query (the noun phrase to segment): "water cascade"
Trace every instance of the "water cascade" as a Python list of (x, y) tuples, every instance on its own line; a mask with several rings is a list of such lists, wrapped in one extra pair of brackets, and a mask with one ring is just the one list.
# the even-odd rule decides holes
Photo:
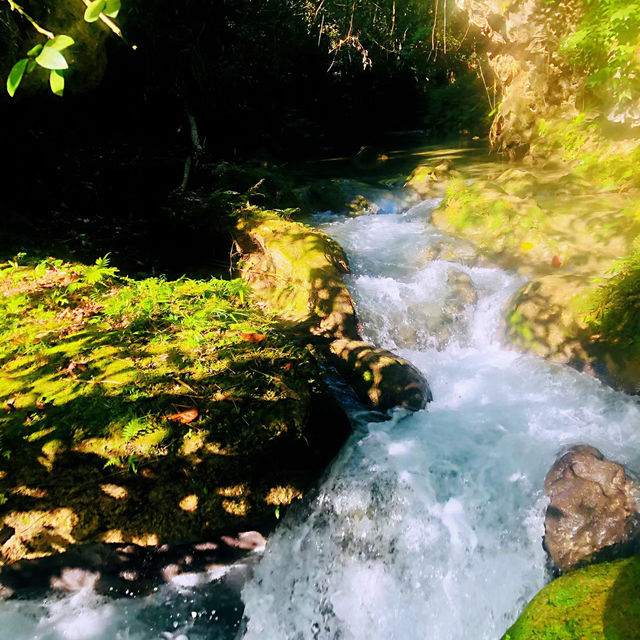
[(370, 639), (497, 640), (547, 579), (542, 541), (545, 501), (542, 490), (545, 474), (559, 452), (569, 445), (586, 441), (632, 468), (640, 469), (640, 411), (636, 400), (608, 389), (595, 380), (572, 369), (509, 350), (500, 342), (503, 310), (510, 296), (523, 284), (520, 277), (500, 269), (425, 258), (429, 248), (450, 240), (428, 222), (435, 201), (426, 201), (404, 212), (320, 222), (322, 228), (342, 244), (352, 264), (351, 288), (367, 340), (397, 351), (425, 371), (435, 397), (428, 410), (412, 415), (395, 414), (391, 421), (367, 423), (366, 416), (356, 419), (356, 430), (327, 474), (316, 495), (287, 519), (273, 537), (252, 582), (244, 588), (246, 639)]
[(271, 539), (252, 580), (247, 562), (233, 567), (221, 578), (217, 572), (184, 575), (144, 596), (114, 598), (96, 593), (91, 584), (73, 595), (40, 595), (5, 601), (0, 607), (0, 627), (11, 640), (143, 640), (161, 638), (169, 640), (240, 639), (252, 640), (359, 639), (497, 640), (547, 578), (542, 539), (545, 502), (542, 492), (543, 478), (558, 453), (569, 445), (586, 441), (633, 469), (640, 470), (640, 409), (636, 399), (613, 391), (588, 376), (506, 348), (500, 341), (504, 304), (522, 284), (520, 276), (473, 261), (430, 260), (429, 251), (445, 242), (455, 248), (457, 244), (428, 222), (437, 201), (431, 199), (404, 210), (355, 217), (317, 216), (316, 223), (343, 245), (353, 266), (349, 281), (366, 339), (408, 358), (425, 372), (435, 396), (427, 411), (410, 415), (396, 412), (391, 420), (380, 422), (364, 411), (353, 413), (354, 432), (314, 493), (291, 509)]

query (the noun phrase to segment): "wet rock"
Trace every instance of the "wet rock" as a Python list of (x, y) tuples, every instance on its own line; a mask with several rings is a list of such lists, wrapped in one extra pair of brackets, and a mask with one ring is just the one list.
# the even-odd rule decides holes
[(555, 462), (545, 479), (545, 493), (551, 500), (546, 512), (544, 545), (554, 564), (562, 573), (603, 557), (603, 552), (613, 555), (627, 551), (640, 537), (640, 517), (638, 509), (639, 486), (627, 476), (622, 465), (605, 459), (600, 451), (588, 445), (578, 445), (571, 448)]
[(370, 201), (362, 195), (358, 195), (348, 205), (349, 214), (354, 216), (376, 214), (380, 211), (380, 207), (376, 204)]
[(447, 283), (451, 288), (451, 292), (447, 302), (456, 303), (456, 308), (460, 312), (464, 306), (477, 303), (478, 297), (471, 278), (467, 273), (460, 271), (450, 271), (447, 279)]
[(417, 368), (406, 360), (390, 352), (359, 340), (338, 339), (332, 342), (330, 346), (331, 351), (342, 365), (341, 370), (358, 393), (369, 400), (373, 407), (383, 411), (399, 406), (414, 411), (421, 410), (433, 399), (428, 383)]
[(440, 241), (422, 251), (421, 254), (425, 265), (436, 260), (455, 262), (468, 266), (493, 266), (491, 262), (481, 255), (479, 250), (472, 244), (459, 239), (454, 240), (446, 240)]
[(408, 178), (405, 185), (423, 198), (437, 197), (443, 195), (445, 188), (447, 178), (450, 178), (455, 173), (452, 169), (452, 162), (448, 159), (443, 159), (436, 165), (425, 165), (417, 167)]

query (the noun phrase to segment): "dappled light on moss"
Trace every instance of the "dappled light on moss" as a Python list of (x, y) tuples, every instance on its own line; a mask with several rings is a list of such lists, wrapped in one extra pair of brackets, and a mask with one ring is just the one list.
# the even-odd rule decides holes
[[(7, 497), (2, 512), (32, 523), (41, 520), (37, 543), (25, 527), (18, 527), (2, 554), (9, 560), (46, 554), (78, 542), (98, 539), (149, 544), (222, 530), (239, 517), (274, 518), (272, 511), (261, 498), (273, 484), (292, 482), (298, 492), (313, 473), (314, 462), (300, 470), (294, 453), (315, 456), (303, 437), (311, 394), (317, 388), (318, 373), (306, 347), (293, 345), (270, 317), (251, 304), (243, 281), (145, 280), (122, 278), (104, 261), (90, 267), (50, 259), (39, 264), (0, 265), (0, 317), (3, 322), (0, 364), (0, 466), (5, 474), (0, 480), (0, 491)], [(73, 513), (73, 518), (47, 515), (63, 512)], [(219, 492), (221, 478), (231, 483)], [(256, 343), (245, 336), (264, 336)]]
[(638, 637), (640, 626), (640, 555), (626, 559), (597, 565), (573, 571), (555, 580), (538, 594), (525, 609), (519, 619), (505, 634), (502, 640), (574, 640), (581, 638), (592, 640), (604, 639), (611, 640), (631, 640)]

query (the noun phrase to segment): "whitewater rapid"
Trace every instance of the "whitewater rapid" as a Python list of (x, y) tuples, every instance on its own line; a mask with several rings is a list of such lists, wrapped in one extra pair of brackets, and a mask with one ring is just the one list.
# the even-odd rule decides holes
[(542, 541), (544, 508), (543, 479), (558, 453), (571, 444), (585, 442), (640, 472), (640, 411), (637, 399), (618, 393), (571, 369), (510, 350), (501, 342), (503, 310), (510, 296), (524, 283), (518, 275), (495, 268), (431, 259), (433, 249), (443, 243), (455, 247), (457, 243), (430, 224), (430, 214), (437, 201), (426, 201), (408, 209), (399, 198), (389, 212), (353, 218), (319, 215), (315, 222), (344, 246), (353, 270), (348, 279), (366, 339), (401, 353), (425, 373), (435, 397), (428, 410), (409, 415), (398, 412), (385, 423), (365, 411), (352, 412), (354, 431), (316, 490), (287, 512), (251, 579), (256, 554), (227, 569), (181, 575), (144, 596), (99, 594), (90, 583), (76, 593), (23, 594), (19, 599), (0, 601), (0, 630), (11, 640), (497, 640), (547, 579)]
[[(542, 543), (545, 503), (543, 478), (558, 454), (569, 445), (585, 442), (600, 448), (607, 456), (640, 471), (640, 411), (637, 401), (571, 369), (507, 349), (501, 341), (504, 306), (524, 281), (517, 275), (498, 269), (427, 259), (428, 249), (443, 241), (453, 242), (428, 222), (435, 201), (426, 201), (405, 212), (325, 221), (319, 225), (345, 248), (352, 268), (349, 284), (367, 340), (396, 351), (419, 367), (428, 379), (435, 397), (428, 410), (410, 415), (396, 413), (389, 422), (369, 422), (355, 415), (355, 430), (314, 496), (289, 517), (272, 537), (254, 578), (244, 589), (246, 640), (363, 639), (498, 640), (527, 602), (548, 580)], [(462, 278), (471, 281), (476, 295), (445, 320), (450, 337), (436, 342), (419, 325), (452, 300), (451, 285)]]

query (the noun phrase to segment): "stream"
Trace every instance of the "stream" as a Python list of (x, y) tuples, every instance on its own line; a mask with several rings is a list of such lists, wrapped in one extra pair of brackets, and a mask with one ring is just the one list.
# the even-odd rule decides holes
[(427, 410), (412, 414), (398, 412), (382, 423), (363, 410), (353, 410), (353, 433), (313, 493), (290, 509), (269, 542), (262, 558), (257, 554), (225, 571), (183, 575), (146, 596), (114, 598), (96, 594), (90, 585), (75, 594), (7, 600), (0, 605), (0, 628), (9, 640), (155, 639), (342, 640), (368, 639), (498, 640), (529, 600), (548, 580), (542, 541), (545, 504), (543, 478), (558, 454), (567, 446), (584, 442), (597, 447), (608, 457), (640, 471), (640, 409), (637, 399), (614, 391), (586, 375), (507, 348), (501, 341), (502, 310), (511, 295), (524, 283), (519, 275), (496, 268), (428, 259), (427, 249), (450, 239), (429, 223), (436, 199), (408, 206), (399, 199), (386, 213), (353, 217), (318, 214), (314, 222), (344, 246), (353, 270), (348, 279), (366, 340), (397, 352), (423, 370), (435, 397)]

